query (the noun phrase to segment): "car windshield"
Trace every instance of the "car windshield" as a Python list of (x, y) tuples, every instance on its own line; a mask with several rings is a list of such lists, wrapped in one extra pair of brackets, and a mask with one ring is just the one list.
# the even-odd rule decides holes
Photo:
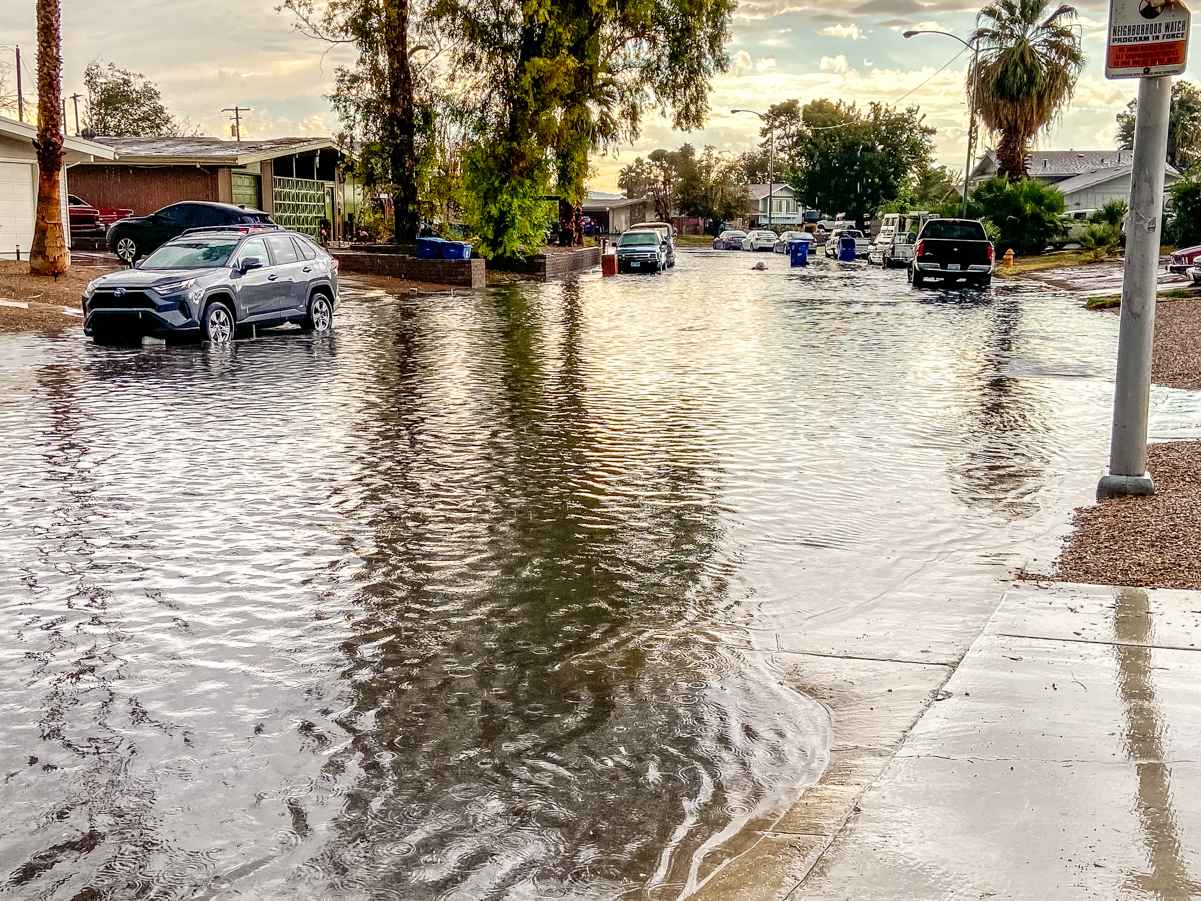
[(653, 245), (659, 243), (659, 235), (654, 232), (637, 232), (622, 235), (620, 242), (620, 246)]
[(141, 268), (147, 270), (201, 269), (225, 266), (237, 245), (237, 239), (223, 241), (185, 242), (166, 244), (147, 257)]
[(987, 236), (983, 227), (979, 222), (964, 220), (932, 220), (926, 224), (921, 237), (935, 239), (964, 240), (987, 240)]

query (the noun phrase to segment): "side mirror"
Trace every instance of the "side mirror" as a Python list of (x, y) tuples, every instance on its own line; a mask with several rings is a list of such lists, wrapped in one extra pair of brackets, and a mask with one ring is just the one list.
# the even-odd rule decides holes
[(144, 261), (142, 259), (138, 259), (132, 264), (132, 268), (137, 269), (141, 269)]
[(261, 259), (258, 257), (246, 257), (241, 260), (239, 266), (239, 271), (245, 273), (254, 269), (262, 268), (263, 264)]

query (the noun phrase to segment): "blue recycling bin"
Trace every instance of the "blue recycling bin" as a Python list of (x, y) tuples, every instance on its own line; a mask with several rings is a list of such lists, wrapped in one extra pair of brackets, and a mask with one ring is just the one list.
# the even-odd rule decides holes
[(840, 236), (837, 257), (840, 262), (855, 262), (857, 253), (856, 239), (852, 236), (844, 234)]
[(441, 255), (443, 259), (450, 260), (470, 260), (472, 251), (472, 245), (466, 242), (450, 241), (443, 241), (441, 244)]
[(791, 267), (802, 267), (807, 266), (810, 241), (805, 240), (795, 240), (788, 243), (790, 258)]
[(444, 242), (440, 238), (434, 237), (419, 237), (416, 243), (417, 257), (421, 259), (439, 259), (442, 255), (441, 247)]

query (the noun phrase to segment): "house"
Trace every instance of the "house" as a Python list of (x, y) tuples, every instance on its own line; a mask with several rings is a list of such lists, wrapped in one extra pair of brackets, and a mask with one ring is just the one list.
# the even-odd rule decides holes
[(93, 140), (115, 151), (117, 160), (100, 160), (75, 167), (67, 178), (71, 192), (95, 206), (132, 208), (137, 215), (148, 214), (168, 204), (185, 200), (207, 200), (241, 204), (264, 210), (281, 226), (317, 237), (323, 220), (332, 226), (332, 237), (340, 237), (344, 227), (343, 216), (345, 189), (339, 166), (343, 156), (330, 138), (293, 137), (254, 141), (231, 141), (210, 137), (122, 137), (98, 136)]
[(591, 217), (597, 224), (599, 232), (603, 234), (619, 234), (628, 229), (631, 224), (648, 220), (649, 215), (654, 213), (653, 205), (648, 198), (627, 198), (624, 194), (589, 190), (581, 207), (584, 215)]
[[(36, 127), (0, 116), (0, 259), (26, 259), (33, 240), (38, 180), (38, 166), (33, 144), (37, 133)], [(67, 168), (97, 160), (110, 161), (116, 156), (110, 147), (69, 136), (64, 138), (64, 166), (61, 192), (63, 206), (62, 219), (65, 230), (68, 222), (67, 205)]]
[[(1066, 211), (1098, 209), (1111, 200), (1128, 201), (1130, 193), (1133, 152), (1129, 150), (1103, 150), (1085, 151), (1067, 150), (1063, 151), (1037, 151), (1029, 153), (1028, 166), (1029, 177), (1054, 187), (1064, 195)], [(999, 167), (995, 152), (988, 152), (974, 167), (971, 176), (973, 186), (996, 175)], [(1180, 180), (1180, 173), (1165, 162), (1165, 187)]]
[(776, 183), (771, 185), (765, 184), (751, 184), (746, 186), (747, 208), (745, 215), (751, 228), (779, 228), (785, 226), (800, 226), (803, 221), (803, 209), (799, 203), (794, 189), (786, 184)]

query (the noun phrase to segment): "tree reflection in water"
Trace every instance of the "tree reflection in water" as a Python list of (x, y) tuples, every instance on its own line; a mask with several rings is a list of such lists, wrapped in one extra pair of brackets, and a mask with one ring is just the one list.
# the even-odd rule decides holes
[[(607, 896), (642, 884), (684, 884), (696, 879), (702, 857), (748, 817), (768, 813), (823, 767), (824, 711), (765, 677), (707, 625), (731, 605), (728, 580), (737, 562), (722, 542), (714, 460), (671, 398), (627, 399), (604, 394), (602, 362), (588, 353), (588, 314), (574, 284), (536, 295), (520, 289), (491, 292), (478, 310), (481, 323), (467, 347), (450, 349), (425, 329), (421, 313), (408, 309), (395, 324), (396, 338), (378, 368), (380, 413), (359, 461), (361, 517), (375, 536), (357, 574), (358, 610), (346, 653), (343, 726), (354, 738), (327, 763), (328, 779), (346, 783), (346, 800), (324, 847), (298, 881), (322, 873), (331, 892), (416, 897)], [(463, 395), (486, 430), (464, 436), (436, 418), (435, 396)], [(467, 361), (467, 375), (446, 371), (445, 354)]]

